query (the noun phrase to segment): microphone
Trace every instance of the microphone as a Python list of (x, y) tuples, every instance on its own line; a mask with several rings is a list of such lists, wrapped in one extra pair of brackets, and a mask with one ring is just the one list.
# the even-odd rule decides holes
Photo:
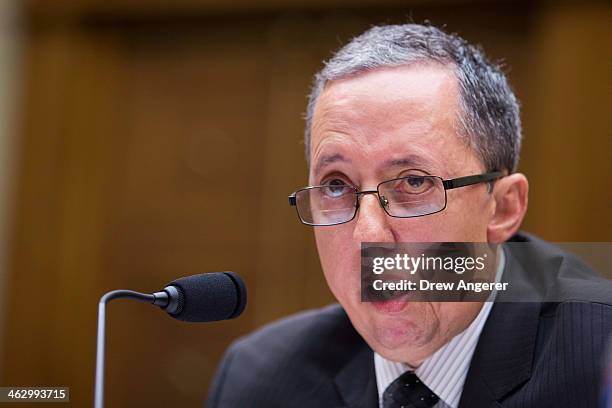
[(180, 278), (171, 282), (161, 291), (153, 294), (155, 299), (152, 303), (159, 306), (172, 317), (186, 322), (208, 322), (235, 318), (242, 313), (246, 305), (246, 288), (240, 276), (233, 272), (218, 272), (214, 273), (206, 273)]
[(246, 287), (238, 274), (233, 272), (213, 272), (184, 277), (172, 281), (161, 291), (150, 294), (146, 294), (128, 290), (117, 290), (109, 292), (101, 297), (98, 307), (98, 321), (94, 408), (102, 408), (104, 403), (105, 318), (106, 304), (113, 299), (127, 298), (149, 303), (156, 305), (167, 312), (170, 316), (183, 321), (192, 322), (209, 322), (236, 318), (242, 313), (246, 305), (247, 299)]

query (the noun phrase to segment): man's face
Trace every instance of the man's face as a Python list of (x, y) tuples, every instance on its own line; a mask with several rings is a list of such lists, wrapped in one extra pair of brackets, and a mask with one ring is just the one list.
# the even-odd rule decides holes
[[(475, 154), (457, 135), (457, 123), (459, 95), (457, 83), (452, 71), (441, 66), (429, 64), (384, 68), (329, 83), (318, 100), (313, 117), (309, 181), (311, 185), (320, 185), (338, 179), (361, 190), (375, 190), (379, 182), (413, 173), (436, 175), (445, 179), (481, 173), (486, 170)], [(328, 285), (346, 311), (354, 326), (371, 347), (386, 358), (416, 365), (468, 326), (480, 309), (481, 303), (401, 302), (360, 302), (360, 242), (439, 242), (444, 241), (487, 242), (487, 224), (494, 213), (495, 206), (485, 183), (447, 191), (448, 202), (445, 210), (428, 216), (404, 219), (388, 217), (374, 195), (362, 195), (357, 216), (349, 223), (328, 227), (315, 227), (315, 236), (322, 266)]]

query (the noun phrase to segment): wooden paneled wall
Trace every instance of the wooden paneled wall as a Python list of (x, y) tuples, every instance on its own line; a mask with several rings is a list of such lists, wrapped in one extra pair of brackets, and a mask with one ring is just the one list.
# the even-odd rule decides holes
[(1, 363), (2, 385), (70, 385), (72, 406), (88, 406), (92, 400), (97, 299), (106, 291), (120, 287), (153, 292), (177, 276), (217, 270), (235, 270), (243, 276), (249, 288), (249, 304), (244, 315), (235, 321), (196, 325), (174, 321), (152, 307), (120, 300), (110, 304), (108, 318), (107, 401), (111, 407), (158, 406), (200, 406), (217, 363), (231, 340), (281, 316), (333, 301), (321, 273), (310, 229), (299, 224), (285, 197), (306, 182), (301, 121), (311, 76), (339, 45), (374, 23), (428, 19), (483, 45), (495, 58), (504, 57), (523, 108), (525, 140), (521, 169), (531, 180), (530, 209), (524, 228), (554, 241), (612, 240), (611, 129), (609, 116), (610, 6), (569, 2), (557, 7), (549, 3), (441, 2), (436, 6), (387, 6), (383, 9), (337, 2), (301, 10), (300, 5), (269, 2), (254, 10), (222, 10), (187, 2), (189, 13), (166, 2), (165, 14), (128, 1), (99, 2), (91, 0), (73, 8), (70, 2), (31, 2), (26, 11), (28, 26), (24, 99), (16, 212), (11, 238), (11, 262)]

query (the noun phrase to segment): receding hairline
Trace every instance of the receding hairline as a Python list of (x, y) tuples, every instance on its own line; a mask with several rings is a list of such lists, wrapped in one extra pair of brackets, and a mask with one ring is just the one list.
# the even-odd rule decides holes
[(422, 62), (437, 62), (450, 67), (455, 66), (455, 75), (459, 83), (460, 97), (458, 135), (465, 137), (467, 144), (475, 150), (487, 169), (515, 171), (519, 162), (522, 138), (522, 130), (520, 114), (520, 104), (500, 64), (489, 60), (480, 46), (471, 44), (455, 33), (447, 33), (431, 24), (406, 24), (373, 26), (336, 51), (331, 59), (324, 62), (324, 67), (315, 74), (308, 98), (304, 139), (305, 157), (309, 167), (311, 162), (310, 135), (313, 111), (324, 86), (331, 81), (382, 67), (406, 65)]

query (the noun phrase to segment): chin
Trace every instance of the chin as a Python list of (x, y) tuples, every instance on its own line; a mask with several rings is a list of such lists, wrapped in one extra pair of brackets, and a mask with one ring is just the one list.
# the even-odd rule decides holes
[(427, 335), (431, 332), (428, 328), (418, 324), (409, 319), (400, 319), (396, 318), (390, 321), (389, 317), (372, 329), (378, 342), (383, 347), (392, 351), (397, 348), (404, 347), (421, 347), (429, 341), (431, 336)]
[(354, 326), (371, 348), (384, 357), (396, 361), (401, 361), (401, 356), (405, 357), (415, 350), (427, 346), (436, 328), (424, 321), (424, 314), (418, 304), (410, 303), (399, 312), (388, 312), (373, 303), (369, 302), (357, 304), (357, 310), (351, 310), (347, 311)]

